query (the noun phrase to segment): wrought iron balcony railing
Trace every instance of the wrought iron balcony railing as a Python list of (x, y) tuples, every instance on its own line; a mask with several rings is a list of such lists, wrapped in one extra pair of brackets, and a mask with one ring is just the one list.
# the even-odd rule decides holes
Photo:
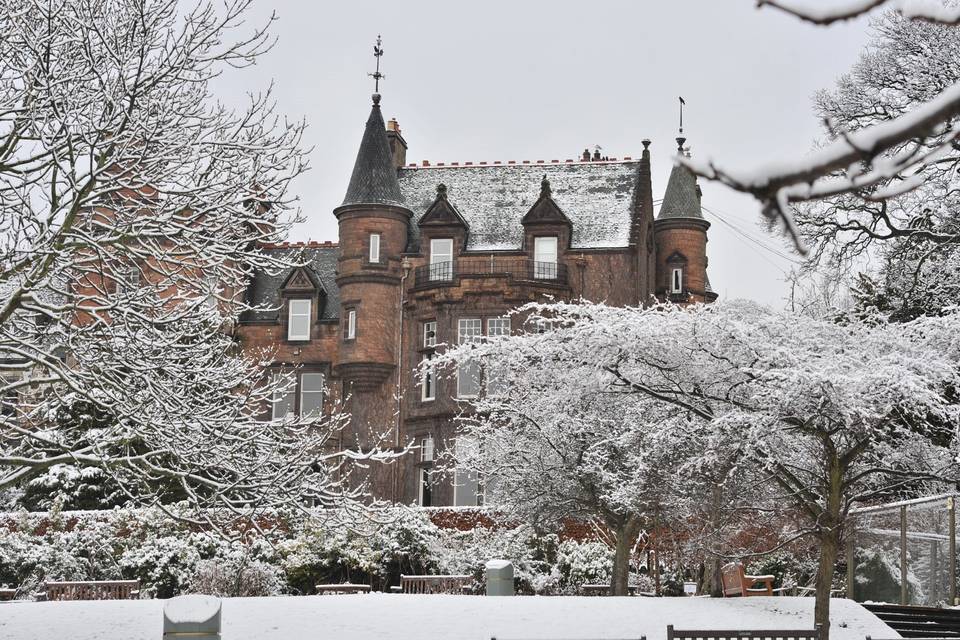
[(564, 286), (568, 285), (568, 273), (566, 265), (555, 262), (541, 262), (523, 258), (500, 258), (492, 257), (462, 257), (454, 261), (440, 262), (419, 267), (415, 271), (414, 286), (419, 289), (434, 287), (450, 286), (456, 284), (461, 276), (480, 276), (507, 277), (516, 281), (525, 281)]

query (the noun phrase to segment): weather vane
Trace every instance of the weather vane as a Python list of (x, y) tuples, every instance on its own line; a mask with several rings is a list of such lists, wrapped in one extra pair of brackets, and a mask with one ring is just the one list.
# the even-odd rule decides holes
[(374, 48), (374, 55), (376, 59), (376, 69), (374, 73), (369, 73), (367, 74), (375, 79), (375, 92), (379, 94), (379, 81), (385, 78), (385, 75), (381, 73), (379, 69), (380, 63), (380, 59), (383, 54), (381, 35), (380, 37), (379, 33)]
[(683, 107), (686, 103), (681, 95), (679, 98), (679, 112), (680, 116), (679, 121), (679, 132), (682, 136), (683, 132)]

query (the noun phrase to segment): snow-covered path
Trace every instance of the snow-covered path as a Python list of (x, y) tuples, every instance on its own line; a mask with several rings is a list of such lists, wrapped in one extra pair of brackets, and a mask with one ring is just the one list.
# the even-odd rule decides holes
[[(744, 599), (666, 598), (424, 596), (372, 594), (364, 595), (224, 599), (223, 606), (223, 640), (484, 640), (532, 640), (549, 639), (578, 640), (637, 639), (644, 634), (650, 640), (664, 640), (667, 623), (679, 628), (749, 629), (768, 628), (812, 628), (813, 598), (761, 597)], [(0, 638), (7, 640), (162, 640), (162, 600), (84, 602), (0, 603)], [(833, 599), (832, 640), (863, 640), (868, 633), (875, 638), (898, 638), (897, 634), (855, 602)]]

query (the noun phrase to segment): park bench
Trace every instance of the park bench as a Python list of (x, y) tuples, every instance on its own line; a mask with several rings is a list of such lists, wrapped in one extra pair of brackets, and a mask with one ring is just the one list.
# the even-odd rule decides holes
[(462, 594), (473, 584), (473, 576), (469, 575), (401, 575), (401, 592), (407, 594)]
[(49, 601), (80, 600), (110, 600), (139, 599), (139, 590), (140, 584), (138, 580), (120, 580), (116, 581), (98, 581), (44, 582), (45, 590), (42, 595)]
[(819, 640), (821, 635), (819, 624), (814, 629), (794, 630), (682, 630), (674, 629), (673, 625), (668, 625), (666, 640)]
[(0, 588), (0, 602), (11, 601), (15, 599), (18, 592), (18, 590), (13, 588)]
[(336, 595), (345, 594), (370, 593), (372, 588), (368, 585), (344, 583), (342, 584), (323, 584), (315, 585), (316, 590), (318, 595)]
[(734, 562), (723, 566), (721, 570), (724, 597), (741, 596), (773, 596), (772, 584), (775, 577), (771, 575), (746, 575), (742, 563)]
[[(583, 584), (581, 587), (581, 593), (585, 596), (607, 596), (610, 592), (610, 584)], [(628, 594), (632, 596), (637, 594), (638, 590), (637, 586), (628, 586)]]

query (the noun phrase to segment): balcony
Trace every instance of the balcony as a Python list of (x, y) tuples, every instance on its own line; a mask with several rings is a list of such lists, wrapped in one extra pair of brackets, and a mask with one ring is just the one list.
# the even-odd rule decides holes
[(491, 257), (462, 257), (455, 261), (434, 263), (416, 268), (414, 274), (414, 288), (421, 289), (449, 286), (457, 286), (460, 278), (465, 276), (484, 277), (505, 277), (515, 281), (539, 283), (546, 285), (566, 287), (568, 283), (568, 273), (566, 265), (552, 262), (539, 262), (525, 258), (499, 258)]

